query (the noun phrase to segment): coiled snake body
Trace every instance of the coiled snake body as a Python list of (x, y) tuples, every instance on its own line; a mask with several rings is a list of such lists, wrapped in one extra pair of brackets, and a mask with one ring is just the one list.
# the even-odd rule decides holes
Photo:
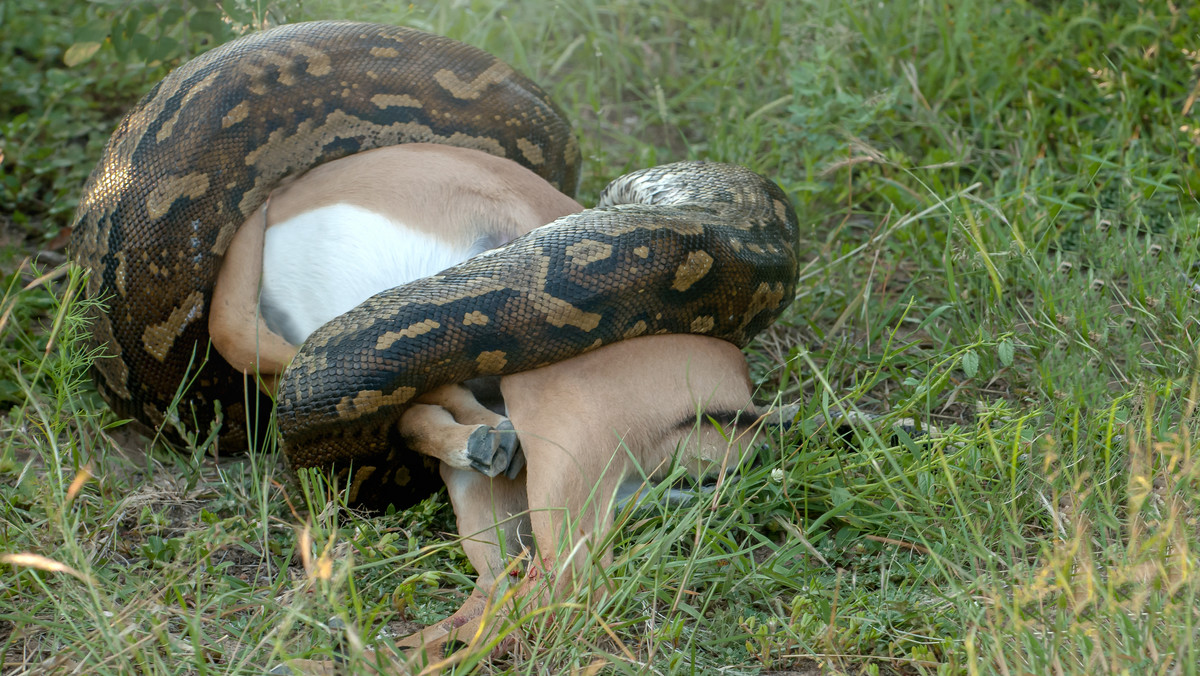
[[(93, 317), (93, 341), (107, 350), (93, 369), (98, 388), (117, 413), (159, 427), (178, 391), (183, 424), (205, 428), (223, 403), (224, 441), (243, 444), (245, 379), (215, 355), (207, 359), (207, 314), (222, 256), (237, 229), (281, 181), (324, 162), (368, 149), (407, 142), (433, 142), (477, 149), (517, 161), (570, 195), (578, 181), (579, 151), (564, 117), (537, 86), (488, 54), (460, 43), (410, 29), (349, 22), (321, 22), (285, 26), (230, 42), (178, 68), (153, 89), (121, 122), (84, 190), (74, 228), (73, 257), (90, 272), (87, 295), (106, 300), (107, 310)], [(295, 467), (356, 464), (370, 469), (382, 498), (405, 505), (437, 488), (427, 467), (399, 444), (396, 423), (409, 400), (438, 385), (539, 367), (624, 338), (659, 333), (702, 333), (744, 345), (779, 314), (795, 294), (797, 217), (777, 185), (743, 168), (723, 164), (679, 163), (628, 174), (607, 187), (597, 208), (571, 215), (437, 275), (380, 293), (312, 334), (280, 381), (277, 417), (285, 451)]]

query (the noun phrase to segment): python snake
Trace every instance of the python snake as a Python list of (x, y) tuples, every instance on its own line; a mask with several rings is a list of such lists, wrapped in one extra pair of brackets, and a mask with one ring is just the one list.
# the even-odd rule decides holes
[[(565, 117), (536, 85), (499, 60), (473, 47), (412, 29), (350, 22), (318, 22), (283, 26), (229, 42), (175, 69), (124, 117), (85, 186), (74, 225), (73, 258), (90, 273), (86, 294), (107, 304), (92, 317), (92, 341), (105, 350), (92, 369), (98, 389), (116, 413), (161, 428), (178, 393), (182, 426), (202, 430), (215, 421), (222, 423), (222, 443), (244, 448), (254, 387), (208, 348), (207, 315), (222, 257), (237, 229), (284, 179), (348, 154), (405, 142), (432, 142), (477, 149), (516, 161), (570, 195), (578, 183), (580, 153)], [(280, 382), (276, 415), (284, 449), (293, 467), (356, 465), (353, 484), (359, 500), (410, 504), (441, 485), (427, 463), (404, 449), (395, 426), (408, 401), (437, 385), (537, 368), (621, 339), (660, 333), (702, 333), (744, 345), (790, 303), (795, 290), (797, 218), (784, 192), (772, 182), (738, 166), (690, 161), (639, 171), (616, 180), (605, 190), (597, 207), (559, 220), (434, 276), (378, 294), (310, 335)]]

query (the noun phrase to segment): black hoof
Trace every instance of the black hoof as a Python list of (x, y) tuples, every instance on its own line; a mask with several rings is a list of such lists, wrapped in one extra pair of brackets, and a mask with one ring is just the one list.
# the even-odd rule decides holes
[(490, 477), (496, 476), (502, 471), (504, 467), (497, 467), (497, 444), (490, 427), (481, 424), (470, 435), (467, 442), (467, 456), (470, 467)]
[(489, 477), (496, 477), (503, 473), (512, 478), (519, 472), (524, 463), (523, 457), (520, 453), (519, 441), (511, 422), (506, 419), (495, 428), (481, 425), (470, 435), (467, 444), (467, 457), (471, 467)]
[(520, 472), (525, 466), (525, 457), (521, 448), (518, 446), (505, 473), (506, 477), (510, 479), (515, 480)]

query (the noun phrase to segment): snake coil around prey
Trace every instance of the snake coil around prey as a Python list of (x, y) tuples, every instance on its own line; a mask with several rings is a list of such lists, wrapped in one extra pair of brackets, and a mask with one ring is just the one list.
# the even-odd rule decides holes
[[(93, 318), (92, 340), (106, 352), (93, 366), (97, 387), (118, 415), (162, 427), (179, 392), (177, 414), (185, 427), (204, 430), (221, 411), (222, 443), (245, 446), (248, 415), (246, 379), (215, 354), (208, 355), (207, 316), (221, 259), (237, 229), (283, 180), (331, 160), (381, 146), (428, 141), (480, 150), (519, 162), (568, 195), (578, 184), (580, 153), (567, 120), (541, 89), (504, 63), (473, 47), (412, 29), (351, 22), (318, 22), (284, 26), (244, 37), (205, 53), (173, 71), (138, 103), (120, 123), (84, 189), (74, 227), (73, 258), (91, 272), (86, 293), (107, 303)], [(311, 335), (280, 380), (276, 415), (284, 449), (294, 466), (370, 466), (387, 499), (402, 506), (426, 495), (440, 484), (427, 466), (399, 443), (396, 422), (410, 400), (439, 385), (536, 368), (625, 338), (663, 333), (699, 333), (744, 345), (791, 303), (796, 277), (797, 218), (783, 190), (769, 180), (735, 165), (683, 162), (635, 172), (610, 183), (597, 207), (559, 220), (439, 274), (378, 294)]]

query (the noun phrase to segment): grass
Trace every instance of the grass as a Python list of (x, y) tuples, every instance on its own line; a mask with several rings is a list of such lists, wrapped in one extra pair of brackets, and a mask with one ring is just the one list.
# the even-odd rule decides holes
[(938, 436), (858, 432), (848, 440), (809, 424), (770, 440), (765, 462), (710, 504), (633, 517), (615, 532), (616, 560), (602, 575), (617, 591), (602, 599), (585, 592), (526, 624), (526, 655), (475, 666), (481, 673), (765, 673), (804, 669), (857, 674), (1195, 674), (1200, 671), (1197, 422), (1200, 326), (1200, 171), (1200, 7), (1158, 0), (1040, 2), (805, 0), (729, 4), (710, 0), (579, 2), (468, 0), (425, 5), (327, 0), (202, 6), (65, 2), (50, 10), (25, 0), (0, 5), (0, 403), (0, 554), (0, 629), (4, 673), (258, 673), (286, 657), (330, 655), (327, 619), (342, 617), (354, 642), (379, 643), (448, 614), (468, 592), (473, 573), (448, 531), (453, 518), (441, 497), (407, 511), (367, 517), (345, 510), (321, 476), (287, 474), (270, 451), (213, 461), (201, 440), (187, 453), (163, 452), (118, 426), (87, 381), (76, 273), (60, 268), (62, 237), (83, 180), (118, 115), (172, 65), (256, 22), (341, 17), (403, 23), (454, 36), (498, 54), (546, 86), (575, 122), (585, 155), (584, 203), (625, 170), (688, 157), (739, 162), (776, 179), (791, 194), (804, 223), (802, 285), (791, 312), (748, 349), (762, 402), (799, 402), (803, 416), (856, 409), (914, 420)]

